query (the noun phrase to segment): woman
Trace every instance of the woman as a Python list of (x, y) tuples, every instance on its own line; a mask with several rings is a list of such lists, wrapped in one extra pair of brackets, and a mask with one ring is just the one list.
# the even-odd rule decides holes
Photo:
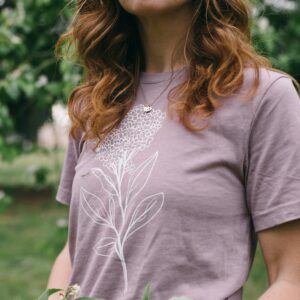
[(267, 59), (257, 54), (251, 44), (249, 28), (250, 14), (246, 1), (130, 0), (79, 0), (71, 31), (64, 35), (59, 43), (68, 42), (74, 45), (78, 59), (86, 71), (83, 83), (70, 95), (69, 107), (72, 129), (56, 200), (70, 206), (68, 242), (54, 264), (48, 286), (62, 288), (75, 283), (81, 287), (79, 295), (90, 296), (112, 300), (139, 300), (146, 285), (150, 287), (151, 300), (164, 300), (176, 296), (185, 296), (195, 300), (242, 300), (243, 286), (248, 277), (258, 239), (261, 245), (268, 272), (270, 286), (259, 300), (298, 299), (300, 292), (300, 138), (300, 101), (291, 76), (273, 68)]

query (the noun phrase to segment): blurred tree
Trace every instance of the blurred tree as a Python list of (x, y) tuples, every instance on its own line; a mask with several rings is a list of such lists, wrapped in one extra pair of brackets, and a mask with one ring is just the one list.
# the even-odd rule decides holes
[(258, 51), (269, 58), (274, 66), (291, 74), (300, 82), (300, 55), (300, 14), (299, 1), (287, 0), (252, 0), (255, 4), (255, 8), (253, 13), (255, 17), (253, 27), (253, 41)]
[(0, 39), (0, 158), (9, 159), (14, 157), (20, 151), (35, 141), (37, 130), (45, 120), (51, 117), (51, 107), (54, 102), (67, 99), (67, 95), (72, 87), (80, 79), (78, 67), (66, 62), (58, 63), (53, 52), (55, 44), (60, 34), (65, 30), (69, 20), (71, 12), (65, 1), (39, 0), (12, 0), (8, 1), (0, 0)]

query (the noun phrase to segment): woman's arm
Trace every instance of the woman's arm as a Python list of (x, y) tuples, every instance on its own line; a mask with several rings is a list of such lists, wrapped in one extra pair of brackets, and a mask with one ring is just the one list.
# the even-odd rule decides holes
[(257, 232), (268, 273), (268, 279), (270, 287), (265, 292), (258, 300), (284, 300), (282, 299), (296, 300), (300, 299), (300, 219), (298, 219)]
[[(69, 282), (69, 280), (71, 273), (72, 268), (70, 259), (68, 242), (67, 241), (63, 249), (59, 254), (56, 259), (53, 265), (49, 278), (47, 286), (47, 288), (57, 288), (66, 289)], [(48, 299), (50, 300), (56, 300), (60, 299), (60, 297), (58, 293), (55, 294)]]

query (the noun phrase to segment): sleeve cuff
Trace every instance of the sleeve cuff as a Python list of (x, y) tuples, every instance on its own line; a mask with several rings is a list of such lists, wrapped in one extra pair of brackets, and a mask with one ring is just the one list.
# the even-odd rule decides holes
[(263, 212), (261, 212), (253, 216), (252, 216), (255, 232), (269, 228), (286, 222), (298, 219), (300, 219), (300, 201), (297, 201), (290, 203), (276, 207), (271, 210)]
[(59, 186), (57, 191), (55, 199), (59, 202), (65, 205), (70, 205), (71, 196), (69, 190), (65, 189), (60, 186)]

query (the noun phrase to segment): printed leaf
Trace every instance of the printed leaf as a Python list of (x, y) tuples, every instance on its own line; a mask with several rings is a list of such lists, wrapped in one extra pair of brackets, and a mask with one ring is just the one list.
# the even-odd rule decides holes
[(88, 192), (87, 190), (82, 187), (81, 186), (80, 193), (80, 202), (82, 206), (82, 207), (86, 213), (94, 222), (98, 224), (105, 225), (108, 223), (108, 214), (106, 209), (101, 199), (97, 196), (92, 193)]
[(111, 192), (108, 188), (115, 190), (115, 185), (111, 178), (106, 174), (105, 173), (101, 168), (92, 168), (91, 171), (98, 179), (100, 182), (102, 190), (105, 191), (108, 195), (112, 193)]
[(129, 227), (129, 232), (128, 237), (134, 233), (136, 231), (147, 224), (148, 223), (157, 215), (161, 208), (163, 204), (164, 199), (164, 195), (163, 192), (158, 193), (147, 197), (146, 196), (137, 206), (132, 216)]
[(115, 238), (109, 237), (103, 237), (105, 238), (101, 238), (99, 242), (94, 246), (94, 250), (98, 255), (105, 256), (109, 256), (110, 254), (114, 249), (115, 242)]
[(41, 294), (37, 300), (48, 300), (49, 297), (54, 294), (60, 291), (64, 291), (61, 289), (46, 289), (48, 290), (44, 291), (42, 295)]
[[(138, 193), (143, 189), (147, 182), (150, 176), (158, 155), (158, 152), (156, 152), (147, 159), (140, 164), (133, 173), (128, 183), (128, 199), (130, 196), (130, 201), (137, 196)], [(133, 194), (132, 196), (130, 195)]]

